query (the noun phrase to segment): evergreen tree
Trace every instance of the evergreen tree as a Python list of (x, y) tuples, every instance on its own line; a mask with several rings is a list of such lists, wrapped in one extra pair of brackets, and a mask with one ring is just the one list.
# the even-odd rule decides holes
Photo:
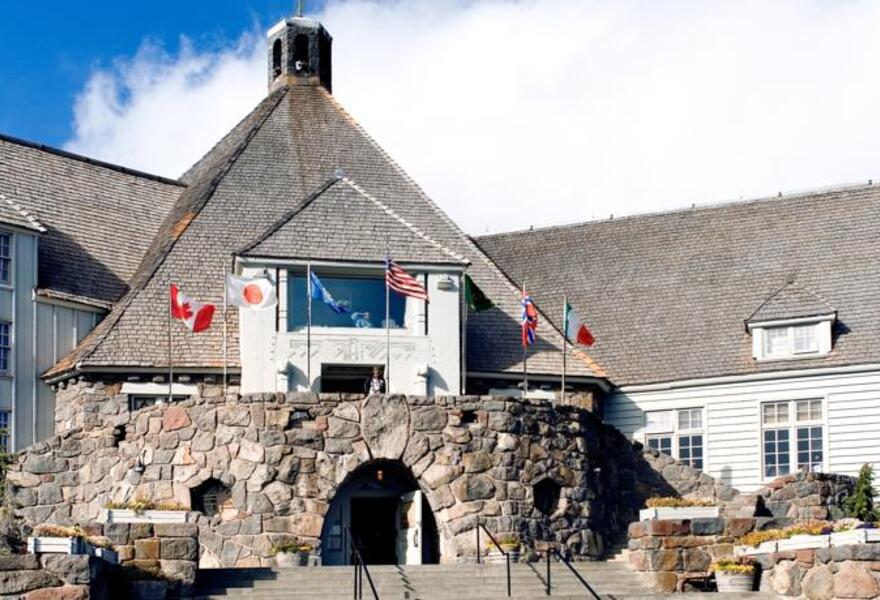
[(848, 516), (859, 519), (866, 522), (877, 520), (878, 514), (874, 507), (873, 468), (868, 464), (864, 464), (860, 470), (852, 495), (848, 496), (844, 502), (844, 508)]

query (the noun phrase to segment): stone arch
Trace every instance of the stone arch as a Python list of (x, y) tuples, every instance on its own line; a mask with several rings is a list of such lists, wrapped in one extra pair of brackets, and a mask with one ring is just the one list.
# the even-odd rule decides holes
[(355, 536), (359, 536), (355, 521), (355, 501), (365, 505), (373, 504), (375, 508), (370, 510), (371, 519), (381, 519), (388, 517), (387, 511), (404, 494), (417, 491), (422, 492), (422, 531), (420, 541), (423, 563), (438, 562), (448, 553), (450, 541), (441, 531), (434, 495), (402, 460), (380, 458), (361, 461), (342, 476), (331, 497), (327, 499), (326, 509), (323, 515), (320, 538), (324, 564), (345, 564), (350, 561), (346, 531), (350, 526)]

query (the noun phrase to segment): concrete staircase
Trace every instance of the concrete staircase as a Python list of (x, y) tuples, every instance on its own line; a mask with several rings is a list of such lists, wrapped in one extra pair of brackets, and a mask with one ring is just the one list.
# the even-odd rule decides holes
[[(353, 567), (301, 567), (281, 570), (269, 569), (227, 569), (205, 570), (199, 572), (196, 596), (198, 600), (351, 600), (353, 591)], [(460, 564), (412, 566), (377, 565), (369, 568), (381, 600), (501, 600), (506, 597), (506, 578), (504, 564)], [(604, 600), (655, 600), (669, 595), (652, 593), (642, 585), (639, 577), (620, 561), (575, 563), (575, 567), (600, 594)], [(521, 600), (546, 598), (546, 563), (511, 564), (512, 596)], [(551, 594), (553, 598), (565, 600), (592, 598), (565, 565), (554, 561), (551, 565)], [(372, 600), (372, 594), (364, 576), (364, 598)]]

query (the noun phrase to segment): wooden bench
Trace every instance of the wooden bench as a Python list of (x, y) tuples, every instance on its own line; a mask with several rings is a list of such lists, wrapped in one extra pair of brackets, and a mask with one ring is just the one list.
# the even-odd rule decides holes
[(701, 582), (701, 588), (703, 591), (707, 591), (710, 577), (712, 576), (712, 571), (708, 571), (704, 572), (696, 572), (680, 574), (677, 574), (676, 592), (684, 592), (685, 585), (689, 582)]

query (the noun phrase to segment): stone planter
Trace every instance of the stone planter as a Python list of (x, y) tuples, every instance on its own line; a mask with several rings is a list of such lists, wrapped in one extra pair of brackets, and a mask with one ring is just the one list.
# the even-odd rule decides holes
[(753, 591), (754, 583), (754, 573), (740, 573), (721, 571), (714, 572), (718, 592), (749, 592)]
[(159, 510), (151, 510), (137, 511), (129, 509), (104, 509), (102, 512), (102, 519), (104, 523), (148, 523), (152, 524), (163, 523), (171, 523), (176, 524), (188, 522), (189, 512), (185, 511)]
[(707, 507), (664, 507), (648, 508), (640, 510), (639, 515), (639, 520), (665, 520), (670, 519), (679, 520), (703, 518), (718, 518), (721, 509), (717, 506), (709, 506)]
[(769, 541), (761, 543), (758, 547), (750, 546), (734, 546), (734, 555), (737, 556), (749, 555), (766, 554), (777, 552), (778, 548), (778, 541)]
[(843, 532), (833, 532), (830, 536), (830, 540), (831, 546), (841, 546), (857, 544), (872, 543), (880, 542), (880, 529), (857, 529)]
[(278, 552), (275, 556), (275, 560), (277, 568), (288, 568), (309, 566), (309, 554), (305, 552)]
[(807, 549), (811, 549), (826, 548), (830, 546), (830, 535), (796, 535), (786, 539), (778, 540), (778, 551), (785, 551)]
[(50, 553), (80, 555), (87, 554), (87, 549), (85, 541), (81, 538), (57, 537), (28, 537), (27, 544), (29, 554), (43, 554)]

